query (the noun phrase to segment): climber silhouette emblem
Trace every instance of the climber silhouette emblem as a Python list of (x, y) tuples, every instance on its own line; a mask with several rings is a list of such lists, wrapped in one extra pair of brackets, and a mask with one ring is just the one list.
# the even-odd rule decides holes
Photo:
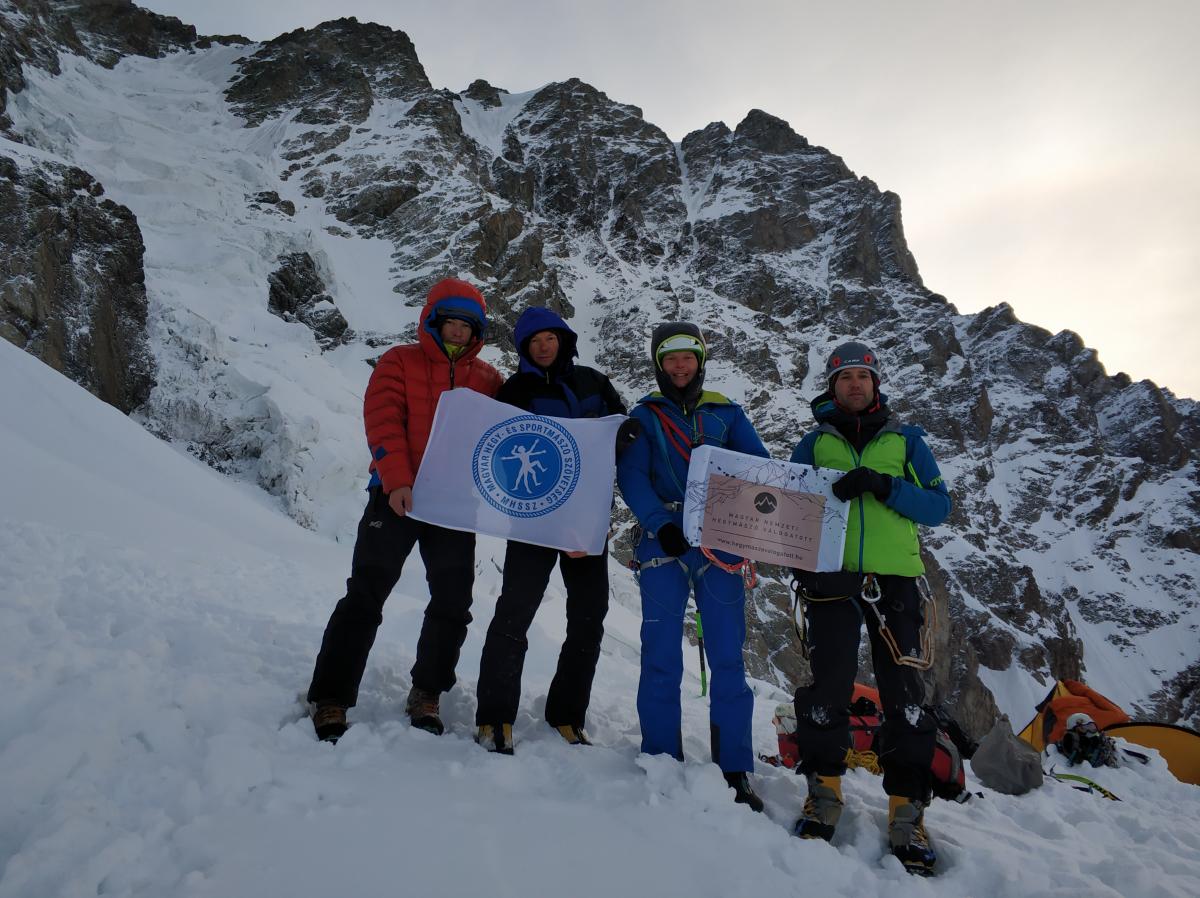
[(483, 498), (494, 508), (513, 517), (529, 518), (548, 514), (563, 504), (575, 489), (580, 476), (579, 449), (573, 436), (553, 419), (534, 415), (522, 415), (502, 422), (490, 428), (479, 441), (473, 455), (473, 473), (476, 486)]

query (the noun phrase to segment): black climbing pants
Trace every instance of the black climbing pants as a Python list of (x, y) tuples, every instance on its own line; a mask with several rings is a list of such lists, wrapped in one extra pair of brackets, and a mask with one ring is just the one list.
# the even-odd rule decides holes
[(432, 525), (393, 513), (381, 488), (370, 488), (368, 504), (359, 525), (346, 595), (337, 603), (325, 630), (308, 695), (309, 701), (334, 703), (348, 707), (355, 705), (367, 658), (382, 620), (382, 610), (414, 546), (418, 546), (425, 567), (430, 596), (417, 646), (416, 661), (412, 669), (412, 685), (430, 692), (446, 692), (455, 684), (455, 668), (471, 617), (475, 535)]
[[(833, 776), (845, 773), (845, 755), (851, 744), (848, 710), (854, 687), (862, 625), (866, 623), (870, 640), (873, 665), (884, 717), (878, 744), (886, 794), (928, 800), (932, 785), (931, 766), (936, 738), (936, 722), (923, 708), (925, 691), (921, 670), (897, 664), (878, 630), (878, 620), (860, 597), (828, 601), (805, 601), (806, 639), (814, 682), (796, 691), (797, 739), (803, 773)], [(879, 576), (883, 596), (877, 604), (903, 655), (920, 653), (919, 635), (923, 621), (923, 604), (914, 577)]]
[(556, 562), (559, 566), (566, 590), (566, 634), (546, 702), (545, 719), (551, 726), (583, 726), (603, 635), (603, 623), (608, 607), (608, 546), (601, 555), (572, 558), (555, 549), (513, 541), (507, 544), (502, 587), (481, 657), (476, 725), (514, 723), (519, 704), (521, 676), (528, 644), (527, 633), (542, 600)]

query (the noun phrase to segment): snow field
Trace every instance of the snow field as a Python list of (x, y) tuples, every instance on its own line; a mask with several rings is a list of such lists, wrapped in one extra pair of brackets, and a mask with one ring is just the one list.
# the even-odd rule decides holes
[[(886, 803), (878, 779), (858, 770), (846, 778), (847, 811), (833, 845), (799, 841), (787, 832), (803, 803), (802, 779), (787, 771), (761, 766), (755, 776), (769, 812), (758, 816), (736, 805), (707, 754), (708, 726), (690, 649), (684, 687), (685, 764), (637, 753), (637, 618), (626, 595), (612, 604), (589, 716), (594, 748), (569, 747), (539, 717), (564, 629), (561, 586), (556, 577), (532, 631), (514, 758), (491, 755), (472, 743), (475, 681), (482, 639), (499, 586), (498, 541), (480, 545), (475, 618), (459, 665), (460, 683), (443, 701), (448, 731), (441, 739), (408, 727), (401, 712), (426, 594), (419, 562), (411, 562), (387, 607), (349, 732), (336, 747), (316, 742), (301, 701), (323, 627), (349, 566), (350, 548), (303, 531), (262, 498), (175, 451), (24, 353), (0, 343), (0, 421), (0, 669), (8, 701), (0, 735), (0, 898), (63, 896), (396, 895), (532, 894), (728, 896), (817, 892), (830, 895), (1195, 895), (1200, 884), (1200, 789), (1175, 782), (1162, 765), (1088, 772), (1125, 800), (1116, 804), (1053, 782), (1020, 799), (987, 792), (963, 806), (936, 801), (928, 823), (942, 853), (938, 879), (912, 880), (884, 850)], [(755, 748), (775, 750), (770, 715), (783, 693), (756, 682)]]

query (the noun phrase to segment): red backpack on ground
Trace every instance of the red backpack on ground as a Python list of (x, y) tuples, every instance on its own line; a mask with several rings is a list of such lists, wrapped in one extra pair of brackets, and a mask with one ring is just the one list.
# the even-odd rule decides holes
[[(942, 709), (929, 707), (924, 709), (938, 721), (939, 727), (931, 766), (933, 795), (943, 799), (964, 802), (972, 796), (965, 786), (964, 757), (970, 758), (975, 745)], [(882, 773), (878, 758), (878, 739), (883, 717), (879, 707), (878, 691), (856, 683), (853, 701), (849, 707), (850, 719), (851, 747), (846, 758), (848, 768), (863, 768), (878, 775)], [(774, 719), (778, 737), (779, 755), (774, 758), (762, 757), (764, 761), (792, 769), (796, 769), (800, 758), (794, 706), (789, 703), (778, 705)]]

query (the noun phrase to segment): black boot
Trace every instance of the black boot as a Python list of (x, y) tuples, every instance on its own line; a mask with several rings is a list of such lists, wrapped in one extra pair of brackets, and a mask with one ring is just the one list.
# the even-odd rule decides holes
[(750, 782), (747, 772), (723, 772), (726, 783), (735, 791), (735, 802), (746, 805), (756, 812), (762, 812), (764, 808), (764, 803), (754, 790)]

